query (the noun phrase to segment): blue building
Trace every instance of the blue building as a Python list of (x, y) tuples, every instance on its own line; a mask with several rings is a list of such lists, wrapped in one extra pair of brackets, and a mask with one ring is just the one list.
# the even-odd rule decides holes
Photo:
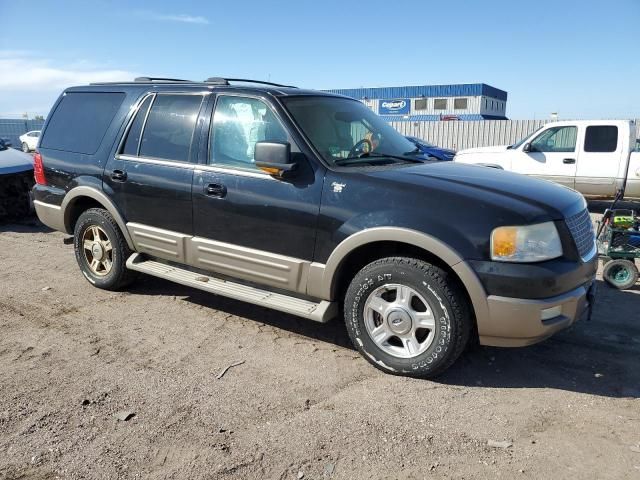
[(505, 120), (507, 92), (480, 82), (480, 84), (434, 85), (372, 88), (336, 89), (327, 91), (358, 99), (388, 121), (427, 121), (450, 120)]

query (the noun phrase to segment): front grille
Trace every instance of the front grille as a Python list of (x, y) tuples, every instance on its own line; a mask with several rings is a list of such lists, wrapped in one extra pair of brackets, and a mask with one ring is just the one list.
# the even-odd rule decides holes
[(589, 213), (586, 209), (581, 212), (570, 217), (565, 218), (566, 223), (571, 233), (580, 255), (584, 260), (595, 248), (595, 235), (592, 221)]

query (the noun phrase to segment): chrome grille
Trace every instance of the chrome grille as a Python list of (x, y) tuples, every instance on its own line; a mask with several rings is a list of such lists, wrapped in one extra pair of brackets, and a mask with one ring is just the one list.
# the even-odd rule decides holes
[(589, 213), (586, 209), (581, 212), (570, 217), (565, 218), (566, 223), (571, 233), (580, 255), (584, 259), (592, 252), (595, 250), (595, 235), (592, 221)]

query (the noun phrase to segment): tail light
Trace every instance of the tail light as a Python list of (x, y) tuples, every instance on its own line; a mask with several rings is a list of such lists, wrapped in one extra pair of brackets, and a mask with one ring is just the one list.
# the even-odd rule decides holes
[(40, 185), (46, 185), (46, 180), (42, 161), (42, 157), (40, 153), (36, 153), (34, 156), (34, 174), (35, 182)]

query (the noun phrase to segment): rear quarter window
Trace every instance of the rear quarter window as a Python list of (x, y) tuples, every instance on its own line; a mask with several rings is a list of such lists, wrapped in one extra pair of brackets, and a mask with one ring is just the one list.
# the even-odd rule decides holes
[(618, 141), (618, 130), (617, 126), (588, 126), (586, 130), (584, 148), (585, 152), (608, 153), (617, 151)]
[(46, 148), (84, 154), (94, 154), (98, 149), (105, 135), (106, 131), (125, 98), (125, 94), (120, 92), (70, 92), (64, 96), (53, 113), (41, 142), (41, 148)]

